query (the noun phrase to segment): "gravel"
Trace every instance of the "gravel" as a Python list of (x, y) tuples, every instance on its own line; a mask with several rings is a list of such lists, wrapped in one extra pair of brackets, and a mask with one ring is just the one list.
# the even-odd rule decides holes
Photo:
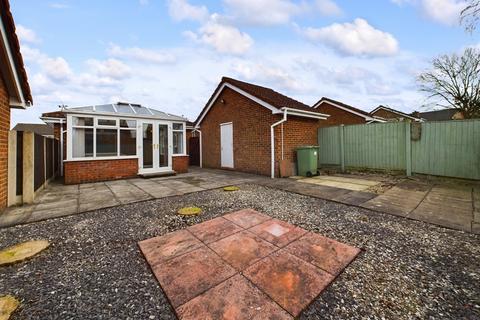
[[(50, 248), (31, 260), (11, 266), (0, 268), (0, 294), (12, 294), (21, 300), (22, 306), (11, 319), (175, 319), (173, 311), (137, 246), (138, 241), (187, 227), (237, 209), (249, 207), (337, 240), (362, 248), (363, 252), (301, 315), (301, 319), (379, 318), (398, 319), (424, 318), (453, 319), (480, 319), (480, 236), (442, 228), (415, 221), (287, 192), (254, 185), (243, 185), (240, 191), (227, 193), (220, 190), (214, 190), (127, 205), (0, 230), (0, 248), (22, 241), (36, 239), (48, 239), (52, 244)], [(200, 217), (181, 217), (175, 214), (179, 208), (192, 205), (200, 207), (205, 211)]]

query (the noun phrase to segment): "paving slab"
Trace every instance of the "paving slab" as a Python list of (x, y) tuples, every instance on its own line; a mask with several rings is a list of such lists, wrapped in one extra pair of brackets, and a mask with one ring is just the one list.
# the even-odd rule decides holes
[(242, 228), (230, 221), (223, 218), (223, 217), (219, 217), (203, 223), (192, 226), (187, 229), (195, 236), (203, 242), (207, 244), (221, 239), (243, 230)]
[(363, 191), (369, 188), (371, 186), (353, 183), (337, 181), (320, 179), (314, 178), (308, 178), (306, 179), (298, 180), (298, 182), (325, 186), (338, 188), (356, 191)]
[(123, 204), (151, 199), (153, 197), (127, 180), (118, 180), (116, 181), (106, 182), (106, 185), (109, 187), (115, 198)]
[(224, 215), (223, 218), (227, 219), (227, 220), (231, 221), (241, 227), (247, 229), (264, 222), (271, 219), (271, 217), (260, 213), (252, 209), (244, 209), (235, 212)]
[(377, 198), (378, 194), (367, 192), (357, 191), (353, 191), (348, 193), (339, 196), (335, 198), (332, 198), (332, 200), (343, 203), (358, 206), (372, 199)]
[(227, 262), (237, 270), (242, 271), (247, 267), (258, 261), (278, 249), (277, 247), (248, 231), (242, 231), (208, 245), (211, 249), (217, 253), (221, 258)]
[(253, 319), (258, 320), (271, 319), (282, 320), (293, 319), (288, 313), (272, 301), (269, 297), (242, 276), (238, 274), (233, 277), (188, 302), (176, 310), (178, 317), (183, 320), (214, 319), (224, 319), (247, 320)]
[(355, 178), (338, 176), (334, 176), (328, 175), (330, 176), (319, 176), (313, 177), (313, 179), (329, 181), (334, 181), (346, 183), (364, 185), (369, 187), (377, 185), (381, 183), (379, 181), (375, 181), (364, 179)]
[(259, 225), (253, 227), (248, 230), (257, 235), (263, 239), (273, 244), (278, 247), (282, 247), (297, 239), (306, 233), (306, 230), (303, 229), (283, 221), (275, 219), (271, 219)]
[(389, 213), (402, 216), (408, 216), (410, 212), (416, 208), (423, 200), (428, 191), (408, 190), (397, 187), (393, 187), (384, 193), (360, 205), (363, 207), (370, 209), (378, 210)]
[(311, 232), (310, 232), (288, 245), (284, 250), (324, 270), (333, 275), (337, 275), (360, 253), (359, 249), (322, 236)]
[(298, 316), (302, 310), (308, 306), (312, 300), (316, 298), (334, 279), (332, 275), (283, 250), (276, 252), (248, 268), (244, 273), (247, 278), (287, 311), (294, 317)]
[(203, 247), (163, 262), (156, 263), (155, 265), (150, 265), (162, 288), (165, 292), (174, 308), (176, 308), (209, 289), (219, 284), (232, 276), (236, 273), (235, 269), (224, 262), (221, 258), (205, 246)]

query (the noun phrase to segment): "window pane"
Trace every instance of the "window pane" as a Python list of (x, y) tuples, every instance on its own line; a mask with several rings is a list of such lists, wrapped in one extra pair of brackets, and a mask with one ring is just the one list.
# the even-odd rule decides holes
[(113, 156), (117, 156), (117, 129), (97, 129), (96, 134), (96, 156), (98, 157)]
[(122, 120), (121, 118), (120, 123), (120, 127), (125, 128), (136, 128), (136, 121), (134, 120)]
[(98, 120), (98, 125), (111, 126), (116, 126), (116, 120), (108, 119), (98, 119), (97, 122)]
[(76, 158), (93, 157), (93, 129), (87, 128), (89, 129), (81, 128), (73, 128), (73, 134), (72, 145), (73, 157)]
[(183, 132), (173, 132), (173, 153), (176, 154), (183, 154)]
[(136, 130), (120, 130), (120, 155), (136, 155)]
[(93, 118), (81, 117), (73, 117), (73, 126), (93, 126)]
[(174, 123), (173, 126), (173, 130), (183, 130), (183, 124), (181, 123)]
[(114, 112), (113, 106), (110, 104), (106, 104), (108, 105), (96, 105), (95, 107), (95, 111), (102, 112)]
[(128, 105), (121, 104), (117, 104), (116, 107), (118, 113), (123, 113), (132, 114), (134, 113), (130, 106)]
[(143, 107), (133, 107), (133, 108), (136, 112), (136, 114), (148, 115), (152, 115), (151, 114), (147, 108)]

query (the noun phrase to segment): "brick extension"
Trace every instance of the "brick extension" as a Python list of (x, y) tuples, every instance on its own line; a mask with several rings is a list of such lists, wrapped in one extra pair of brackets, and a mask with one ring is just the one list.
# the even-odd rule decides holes
[(74, 184), (92, 182), (112, 180), (134, 177), (138, 174), (138, 158), (133, 158), (131, 159), (118, 159), (106, 160), (84, 161), (72, 161), (64, 162), (64, 178), (65, 184)]
[(9, 97), (3, 80), (0, 76), (0, 209), (4, 209), (7, 205), (8, 193), (8, 134), (10, 127), (10, 114)]

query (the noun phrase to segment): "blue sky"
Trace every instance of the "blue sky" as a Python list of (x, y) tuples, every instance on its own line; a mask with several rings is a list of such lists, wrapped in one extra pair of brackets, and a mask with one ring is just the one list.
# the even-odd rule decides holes
[(441, 54), (459, 52), (465, 47), (478, 45), (478, 34), (467, 34), (458, 24), (458, 14), (465, 4), (463, 0), (301, 0), (227, 0), (211, 1), (189, 0), (105, 0), (101, 1), (87, 0), (12, 0), (11, 4), (34, 97), (34, 107), (26, 111), (13, 111), (12, 125), (18, 122), (39, 122), (40, 113), (55, 110), (59, 104), (78, 106), (123, 101), (139, 103), (172, 113), (184, 115), (194, 121), (223, 75), (267, 86), (310, 105), (324, 95), (369, 111), (381, 103), (408, 112), (420, 109), (426, 102), (415, 83), (416, 75), (429, 66), (429, 60)]

